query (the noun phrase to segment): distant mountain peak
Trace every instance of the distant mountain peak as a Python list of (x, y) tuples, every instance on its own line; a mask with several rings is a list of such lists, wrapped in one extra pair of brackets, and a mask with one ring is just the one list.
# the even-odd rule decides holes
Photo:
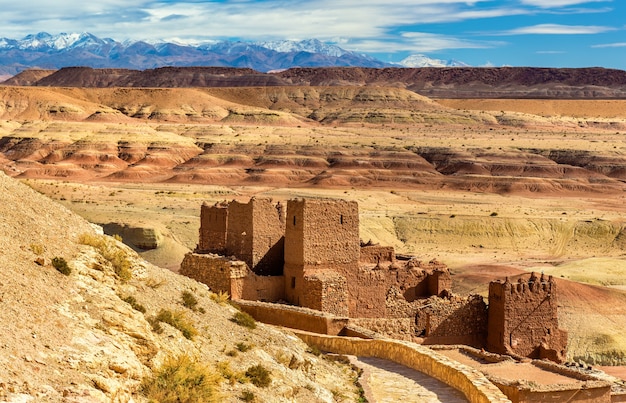
[(469, 65), (455, 60), (443, 60), (439, 59), (431, 58), (422, 54), (413, 54), (404, 59), (397, 64), (402, 65), (400, 66), (410, 68), (429, 67), (469, 67)]
[(243, 67), (263, 72), (288, 69), (294, 67), (361, 67), (378, 68), (387, 67), (466, 66), (458, 62), (444, 62), (421, 55), (413, 55), (398, 64), (387, 63), (364, 54), (346, 50), (334, 44), (328, 44), (316, 39), (307, 39), (298, 41), (282, 40), (259, 42), (204, 41), (199, 43), (174, 39), (167, 41), (125, 41), (121, 42), (108, 38), (100, 38), (88, 32), (50, 34), (46, 32), (39, 32), (20, 39), (0, 38), (0, 75), (14, 75), (28, 68), (58, 69), (63, 67), (82, 66), (97, 68), (119, 68), (140, 70), (168, 66), (181, 67), (192, 66)]

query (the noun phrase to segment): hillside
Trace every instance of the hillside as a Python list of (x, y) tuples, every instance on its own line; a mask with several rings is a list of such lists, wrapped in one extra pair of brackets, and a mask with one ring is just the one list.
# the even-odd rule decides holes
[[(254, 330), (239, 325), (230, 320), (237, 311), (234, 307), (223, 303), (202, 284), (147, 263), (117, 240), (97, 235), (91, 225), (68, 210), (21, 184), (0, 173), (0, 265), (3, 269), (0, 274), (0, 319), (4, 325), (0, 328), (0, 399), (4, 401), (28, 401), (47, 402), (70, 401), (109, 402), (146, 401), (140, 386), (167, 362), (168, 357), (189, 357), (192, 362), (204, 363), (213, 374), (213, 401), (237, 402), (244, 393), (263, 401), (317, 401), (334, 402), (337, 397), (353, 402), (356, 398), (353, 373), (349, 368), (306, 352), (307, 346), (289, 334), (261, 324)], [(256, 387), (244, 373), (249, 367), (260, 364), (270, 372), (272, 387)], [(184, 319), (177, 328), (160, 321), (160, 330), (149, 322), (164, 310)], [(54, 258), (64, 258), (72, 272), (68, 275), (62, 274), (50, 264)]]
[(482, 98), (531, 99), (626, 99), (626, 71), (600, 68), (542, 68), (520, 67), (481, 68), (471, 67), (433, 67), (411, 68), (388, 67), (382, 68), (352, 67), (314, 67), (308, 68), (294, 67), (273, 73), (263, 73), (247, 68), (215, 67), (165, 67), (141, 70), (121, 69), (95, 69), (88, 67), (67, 67), (33, 81), (33, 74), (27, 70), (6, 81), (3, 85), (26, 85), (60, 87), (149, 87), (172, 88), (195, 87), (254, 87), (277, 86), (358, 86), (403, 88), (428, 97), (465, 99)]

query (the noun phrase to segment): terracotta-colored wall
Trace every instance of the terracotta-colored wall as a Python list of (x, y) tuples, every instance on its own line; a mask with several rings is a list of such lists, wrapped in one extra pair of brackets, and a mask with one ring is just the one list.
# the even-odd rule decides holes
[(350, 264), (359, 260), (360, 248), (358, 206), (356, 202), (341, 200), (296, 199), (288, 201), (285, 234), (285, 262), (291, 264), (313, 269), (320, 265), (337, 264)]
[(579, 384), (569, 388), (565, 387), (561, 390), (553, 388), (540, 389), (522, 388), (518, 385), (508, 385), (502, 384), (496, 381), (493, 381), (500, 390), (514, 403), (544, 403), (563, 402), (594, 403), (611, 403), (610, 385), (604, 383), (604, 385), (593, 387), (587, 385), (582, 389)]
[(249, 314), (258, 321), (265, 323), (322, 334), (338, 335), (348, 323), (348, 318), (336, 316), (305, 308), (278, 304), (270, 304), (261, 302), (241, 300), (236, 301), (241, 310)]
[(365, 246), (361, 247), (360, 252), (360, 257), (359, 259), (361, 263), (375, 263), (395, 262), (395, 251), (393, 247), (389, 246), (384, 246), (374, 245), (372, 246)]
[(419, 329), (423, 329), (424, 335), (427, 339), (429, 344), (438, 343), (447, 344), (451, 342), (458, 344), (463, 344), (481, 348), (486, 345), (487, 325), (487, 307), (481, 296), (472, 296), (468, 298), (456, 297), (450, 300), (434, 300), (424, 308), (418, 311), (416, 317), (416, 324)]
[(251, 268), (257, 275), (281, 275), (284, 262), (284, 234), (285, 230), (284, 213), (280, 204), (275, 204), (269, 199), (253, 199), (250, 202), (253, 208), (252, 215), (252, 233), (253, 237), (252, 246), (252, 264)]
[(207, 254), (187, 253), (182, 261), (179, 274), (187, 276), (207, 285), (214, 292), (225, 292), (232, 296), (231, 281), (233, 268), (240, 270), (245, 267), (245, 263), (240, 261), (235, 261), (217, 255)]
[(251, 271), (243, 261), (233, 260), (219, 255), (207, 254), (187, 253), (184, 258), (179, 273), (187, 276), (205, 284), (214, 292), (226, 292), (234, 299), (244, 299), (268, 301), (278, 301), (284, 299), (284, 276), (258, 276)]
[(201, 210), (199, 235), (198, 252), (209, 252), (222, 254), (226, 247), (227, 219), (228, 215), (228, 211), (226, 207), (221, 205), (210, 206), (203, 203)]
[(253, 268), (252, 250), (253, 230), (253, 207), (251, 202), (247, 203), (241, 203), (237, 201), (231, 201), (228, 206), (228, 221), (226, 245), (226, 249), (225, 254), (234, 256), (243, 261), (251, 268)]
[(346, 278), (334, 272), (316, 272), (314, 275), (304, 277), (305, 288), (303, 298), (303, 306), (336, 315), (346, 317), (349, 315), (348, 306), (348, 290)]
[(539, 346), (543, 343), (555, 351), (562, 359), (565, 355), (566, 346), (563, 334), (558, 328), (557, 297), (556, 283), (551, 279), (547, 281), (536, 278), (533, 273), (530, 280), (523, 280), (517, 283), (501, 282), (491, 282), (489, 289), (489, 305), (487, 346), (490, 351), (501, 353), (512, 352), (519, 355), (534, 358), (540, 358), (540, 352)]

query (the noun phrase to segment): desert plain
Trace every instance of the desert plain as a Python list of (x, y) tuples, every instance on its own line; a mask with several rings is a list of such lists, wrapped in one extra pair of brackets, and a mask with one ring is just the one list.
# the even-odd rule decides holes
[(626, 99), (430, 99), (403, 88), (354, 86), (214, 88), (89, 88), (0, 86), (0, 166), (3, 171), (89, 220), (115, 231), (138, 227), (155, 240), (156, 248), (142, 249), (128, 241), (148, 261), (176, 272), (184, 254), (196, 246), (201, 204), (260, 196), (282, 201), (297, 197), (329, 197), (359, 201), (361, 240), (394, 246), (398, 254), (414, 255), (424, 260), (436, 259), (451, 267), (454, 293), (487, 295), (488, 282), (533, 271), (557, 277), (561, 327), (569, 332), (568, 360), (613, 366), (626, 365), (626, 227), (624, 218), (626, 191)]

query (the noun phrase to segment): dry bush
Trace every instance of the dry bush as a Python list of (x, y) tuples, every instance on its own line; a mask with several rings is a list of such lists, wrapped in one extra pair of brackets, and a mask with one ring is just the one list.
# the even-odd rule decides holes
[(259, 364), (248, 368), (245, 374), (252, 384), (258, 387), (268, 387), (271, 383), (271, 375), (270, 371), (263, 366)]
[(136, 298), (132, 296), (128, 296), (120, 299), (129, 304), (130, 304), (133, 309), (138, 311), (142, 313), (146, 313), (146, 308), (136, 300)]
[(186, 354), (176, 357), (169, 357), (159, 368), (155, 370), (152, 376), (143, 380), (141, 387), (142, 392), (151, 402), (168, 403), (176, 403), (180, 402), (191, 403), (200, 403), (219, 402), (220, 398), (216, 391), (221, 380), (220, 376), (203, 365), (197, 362)]
[(246, 327), (250, 329), (255, 329), (256, 327), (256, 322), (253, 317), (246, 313), (241, 311), (239, 311), (235, 313), (231, 319), (233, 322), (241, 326)]
[(228, 301), (230, 297), (228, 293), (226, 292), (220, 291), (217, 293), (213, 293), (213, 291), (210, 295), (210, 298), (215, 302), (221, 305), (223, 305)]
[(186, 339), (192, 340), (198, 333), (193, 324), (187, 317), (184, 312), (180, 311), (174, 311), (166, 310), (162, 309), (155, 318), (154, 318), (156, 322), (161, 322), (166, 323), (179, 330), (183, 335)]
[(131, 262), (127, 253), (128, 252), (118, 246), (116, 241), (106, 236), (86, 233), (79, 236), (79, 243), (94, 247), (100, 254), (104, 258), (111, 263), (114, 271), (118, 276), (122, 282), (128, 282), (132, 277)]
[(217, 369), (222, 377), (228, 381), (232, 385), (236, 383), (244, 383), (248, 381), (248, 380), (243, 372), (235, 372), (230, 366), (229, 361), (222, 361), (217, 363)]
[(51, 262), (53, 267), (58, 271), (63, 274), (67, 276), (71, 275), (71, 269), (68, 265), (67, 261), (62, 257), (54, 257)]
[(194, 311), (197, 309), (198, 301), (194, 294), (189, 291), (184, 291), (181, 293), (182, 305)]

